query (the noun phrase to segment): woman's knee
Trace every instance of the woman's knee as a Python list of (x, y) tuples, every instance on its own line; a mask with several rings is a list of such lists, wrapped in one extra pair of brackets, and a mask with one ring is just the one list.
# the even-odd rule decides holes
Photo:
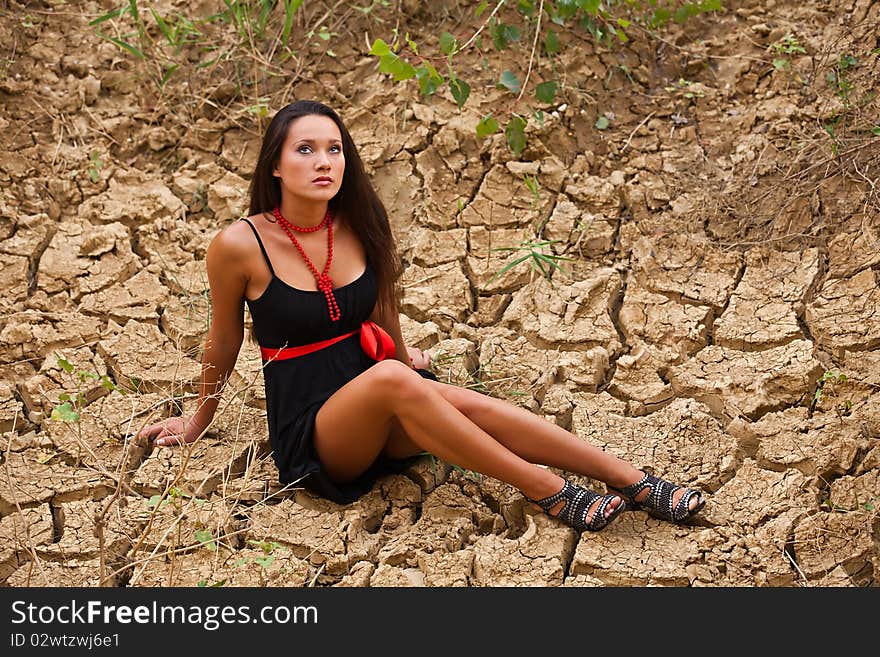
[(370, 369), (373, 375), (373, 384), (394, 397), (394, 399), (402, 401), (407, 400), (413, 401), (423, 398), (427, 391), (426, 381), (413, 369), (401, 362), (393, 359), (388, 359), (379, 362)]
[(487, 404), (489, 398), (485, 395), (473, 390), (445, 383), (431, 381), (432, 386), (438, 390), (442, 396), (460, 412), (468, 417), (486, 408)]

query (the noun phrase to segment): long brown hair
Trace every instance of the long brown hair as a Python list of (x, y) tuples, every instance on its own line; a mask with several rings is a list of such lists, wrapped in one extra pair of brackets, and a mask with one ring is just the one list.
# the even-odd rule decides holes
[(299, 100), (284, 107), (275, 114), (267, 128), (250, 185), (250, 215), (270, 212), (281, 204), (280, 182), (273, 172), (279, 161), (282, 148), (292, 122), (304, 116), (313, 115), (326, 116), (335, 122), (340, 131), (345, 161), (343, 180), (339, 191), (328, 203), (333, 216), (342, 216), (361, 241), (369, 261), (376, 273), (379, 296), (380, 312), (387, 312), (391, 301), (391, 310), (397, 311), (400, 292), (397, 283), (402, 273), (402, 267), (386, 210), (366, 173), (354, 142), (338, 114), (331, 108), (319, 102), (310, 100)]

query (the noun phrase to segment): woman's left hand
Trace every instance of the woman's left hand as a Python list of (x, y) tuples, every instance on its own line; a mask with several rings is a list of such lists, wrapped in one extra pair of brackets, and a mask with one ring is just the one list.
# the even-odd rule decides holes
[(407, 347), (407, 350), (412, 366), (418, 369), (429, 369), (431, 364), (431, 356), (429, 352), (419, 349), (411, 347)]

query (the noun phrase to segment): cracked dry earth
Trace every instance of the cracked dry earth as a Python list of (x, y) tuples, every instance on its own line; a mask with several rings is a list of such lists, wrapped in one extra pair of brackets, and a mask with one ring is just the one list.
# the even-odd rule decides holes
[[(2, 292), (0, 339), (0, 581), (7, 586), (508, 586), (877, 586), (880, 563), (880, 289), (880, 215), (877, 210), (878, 138), (859, 147), (853, 167), (836, 166), (819, 124), (841, 101), (825, 83), (821, 68), (847, 48), (858, 55), (854, 87), (868, 99), (877, 92), (879, 2), (860, 0), (839, 2), (725, 2), (726, 11), (673, 29), (660, 46), (640, 42), (608, 51), (584, 41), (560, 54), (559, 69), (575, 92), (529, 131), (529, 148), (515, 161), (499, 136), (477, 141), (473, 127), (507, 92), (478, 84), (463, 112), (443, 93), (416, 101), (380, 74), (360, 46), (340, 44), (319, 75), (298, 82), (296, 96), (323, 99), (341, 110), (389, 212), (405, 263), (401, 322), (408, 344), (434, 350), (438, 378), (509, 400), (656, 474), (704, 489), (709, 503), (694, 525), (674, 526), (633, 510), (601, 532), (579, 535), (529, 506), (514, 488), (427, 458), (381, 481), (357, 503), (339, 507), (296, 488), (281, 490), (268, 448), (259, 355), (246, 340), (213, 428), (190, 449), (150, 447), (125, 436), (169, 413), (192, 409), (208, 312), (204, 263), (206, 245), (221, 226), (241, 215), (259, 136), (228, 88), (185, 126), (143, 88), (131, 60), (86, 25), (107, 3), (0, 2), (0, 285)], [(549, 281), (523, 264), (492, 278), (520, 252), (497, 251), (539, 236), (568, 258)], [(774, 73), (767, 45), (795, 32), (807, 51)], [(806, 135), (812, 158), (786, 177), (792, 138)], [(78, 422), (52, 418), (64, 395), (81, 395)], [(431, 24), (431, 16), (405, 3), (413, 35)], [(607, 132), (594, 129), (597, 106), (614, 117)], [(699, 94), (677, 94), (675, 82), (684, 78)], [(202, 13), (221, 3), (204, 0), (185, 4)], [(112, 392), (102, 381), (137, 388)], [(527, 175), (539, 183), (536, 195), (523, 182)]]

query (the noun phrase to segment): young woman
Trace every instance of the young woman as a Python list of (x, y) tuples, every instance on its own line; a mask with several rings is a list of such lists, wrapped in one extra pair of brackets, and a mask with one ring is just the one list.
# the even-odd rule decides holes
[[(204, 353), (199, 407), (193, 417), (167, 419), (140, 431), (160, 446), (195, 441), (207, 428), (217, 408), (219, 392), (234, 366), (243, 338), (244, 304), (248, 305), (263, 359), (270, 441), (282, 484), (298, 482), (331, 500), (347, 504), (369, 490), (377, 476), (400, 461), (426, 451), (452, 464), (508, 482), (547, 512), (579, 530), (600, 530), (630, 504), (677, 523), (687, 521), (705, 505), (701, 494), (647, 474), (528, 411), (477, 392), (439, 382), (429, 370), (428, 354), (405, 346), (399, 323), (397, 283), (401, 268), (386, 212), (366, 174), (354, 143), (336, 111), (314, 101), (298, 101), (279, 110), (266, 131), (250, 187), (250, 216), (226, 227), (211, 241), (206, 258), (213, 313)], [(605, 482), (612, 493), (601, 495), (579, 486), (536, 464), (552, 466)]]

